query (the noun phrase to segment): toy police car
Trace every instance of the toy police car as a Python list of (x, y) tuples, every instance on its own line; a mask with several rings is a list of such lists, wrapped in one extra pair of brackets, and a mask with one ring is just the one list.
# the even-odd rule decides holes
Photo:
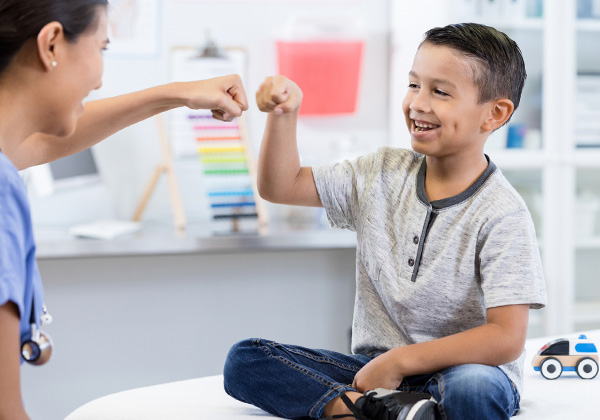
[(559, 339), (551, 341), (542, 347), (537, 353), (532, 362), (535, 371), (539, 371), (544, 378), (552, 380), (560, 377), (563, 371), (575, 371), (581, 379), (593, 379), (598, 373), (599, 368), (598, 366), (599, 358), (596, 345), (587, 339), (586, 335), (580, 335), (577, 340)]

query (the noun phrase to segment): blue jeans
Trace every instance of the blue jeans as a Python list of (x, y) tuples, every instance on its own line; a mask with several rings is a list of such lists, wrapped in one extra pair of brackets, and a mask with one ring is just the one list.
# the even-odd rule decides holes
[[(297, 346), (286, 345), (262, 339), (248, 339), (233, 345), (227, 357), (224, 369), (224, 386), (227, 393), (238, 400), (254, 405), (274, 415), (291, 419), (322, 418), (325, 405), (342, 393), (355, 390), (351, 386), (355, 374), (373, 358), (365, 355), (346, 355), (331, 351), (310, 349)], [(505, 374), (497, 367), (471, 364), (453, 367), (431, 374), (405, 377), (398, 390), (429, 393), (437, 400), (441, 419), (446, 420), (482, 419), (486, 420), (507, 419), (519, 411), (519, 396), (517, 390)]]

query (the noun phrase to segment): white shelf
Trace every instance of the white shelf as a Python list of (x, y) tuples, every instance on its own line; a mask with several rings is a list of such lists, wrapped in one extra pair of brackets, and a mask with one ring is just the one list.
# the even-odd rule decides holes
[(516, 149), (507, 149), (486, 151), (490, 158), (501, 170), (518, 169), (542, 169), (547, 160), (543, 151), (538, 149)]
[(504, 19), (500, 20), (489, 20), (485, 19), (485, 24), (496, 28), (502, 31), (521, 30), (532, 30), (539, 31), (543, 30), (543, 20), (540, 18), (518, 18), (513, 21), (509, 21)]
[(575, 308), (574, 321), (577, 323), (600, 322), (600, 301), (596, 300), (592, 300), (590, 301), (579, 301), (575, 303)]
[(576, 167), (583, 167), (600, 168), (600, 147), (596, 148), (578, 148), (574, 150), (573, 155), (573, 162)]
[(589, 147), (585, 148), (575, 148), (571, 152), (564, 154), (552, 154), (541, 149), (526, 149), (516, 148), (512, 149), (484, 150), (488, 154), (493, 162), (502, 169), (540, 169), (549, 164), (563, 164), (572, 165), (579, 168), (596, 168), (600, 169), (600, 147)]
[(578, 19), (576, 22), (576, 29), (579, 31), (600, 32), (600, 19)]
[[(540, 31), (544, 29), (543, 18), (517, 18), (516, 20), (512, 21), (501, 19), (485, 19), (485, 24), (496, 28), (503, 31), (518, 30), (531, 30)], [(596, 32), (600, 32), (600, 19), (577, 19), (575, 26), (578, 31)], [(475, 18), (475, 20), (479, 21), (483, 20), (480, 18)]]
[(600, 250), (600, 236), (590, 236), (592, 237), (577, 238), (575, 242), (575, 245), (577, 249), (582, 250), (591, 250), (596, 249)]
[(580, 168), (600, 168), (600, 147), (590, 147), (588, 148), (576, 148), (571, 152), (563, 155), (551, 154), (541, 149), (522, 149), (518, 148), (510, 149), (488, 150), (485, 151), (490, 157), (493, 162), (502, 169), (540, 169), (549, 164), (561, 163), (571, 165)]

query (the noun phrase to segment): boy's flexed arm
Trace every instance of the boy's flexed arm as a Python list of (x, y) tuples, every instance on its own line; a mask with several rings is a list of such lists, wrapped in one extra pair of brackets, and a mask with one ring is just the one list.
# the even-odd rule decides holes
[(301, 167), (296, 139), (296, 133), (298, 113), (302, 98), (302, 92), (296, 84), (283, 76), (273, 76), (264, 80), (256, 94), (257, 104), (261, 111), (269, 113), (261, 146), (258, 165), (258, 189), (261, 196), (265, 199), (275, 203), (310, 206), (322, 206), (315, 184), (311, 167)]

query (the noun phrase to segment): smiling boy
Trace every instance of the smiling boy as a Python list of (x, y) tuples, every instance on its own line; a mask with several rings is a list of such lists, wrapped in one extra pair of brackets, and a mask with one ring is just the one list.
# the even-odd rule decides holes
[(379, 420), (426, 419), (507, 419), (519, 411), (528, 311), (544, 307), (547, 298), (533, 224), (525, 203), (482, 149), (489, 134), (506, 123), (518, 105), (526, 74), (520, 50), (513, 40), (493, 28), (476, 24), (459, 24), (429, 30), (418, 50), (408, 77), (408, 90), (402, 106), (414, 151), (383, 147), (375, 153), (350, 162), (314, 167), (301, 167), (296, 144), (296, 123), (303, 92), (291, 81), (281, 76), (266, 79), (257, 93), (258, 108), (269, 113), (259, 160), (259, 192), (269, 201), (294, 205), (323, 206), (332, 225), (357, 231), (356, 293), (351, 355), (281, 344), (260, 338), (239, 342), (230, 350), (224, 372), (227, 393), (282, 417), (347, 418)]

